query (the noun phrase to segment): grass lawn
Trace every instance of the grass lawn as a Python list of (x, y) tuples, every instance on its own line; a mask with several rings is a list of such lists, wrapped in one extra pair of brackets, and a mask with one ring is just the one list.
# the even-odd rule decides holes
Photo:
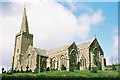
[(111, 71), (113, 70), (109, 71), (97, 71), (97, 73), (91, 73), (91, 71), (83, 71), (75, 70), (74, 72), (68, 71), (49, 71), (37, 73), (18, 73), (8, 74), (4, 73), (6, 74), (1, 74), (0, 76), (5, 77), (34, 77), (38, 76), (36, 77), (41, 76), (54, 77), (54, 76), (57, 77), (68, 77), (66, 76), (73, 77), (88, 77), (86, 78), (93, 77), (114, 77), (112, 78), (116, 77), (114, 78), (118, 77), (118, 74), (120, 74), (116, 71)]

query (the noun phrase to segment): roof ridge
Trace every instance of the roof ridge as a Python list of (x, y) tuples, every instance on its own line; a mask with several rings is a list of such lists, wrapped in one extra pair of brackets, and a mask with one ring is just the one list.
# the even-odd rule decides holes
[(76, 45), (79, 45), (90, 41), (91, 42), (96, 38), (91, 38), (93, 39), (86, 40), (79, 43)]
[(96, 38), (92, 38), (92, 39), (87, 40), (76, 45), (81, 49), (88, 48), (91, 44)]
[(35, 47), (31, 46), (35, 49), (43, 50), (47, 51), (47, 50)]
[(63, 48), (71, 45), (72, 44), (68, 44), (66, 45), (55, 48), (48, 50), (49, 51), (58, 49), (62, 49)]

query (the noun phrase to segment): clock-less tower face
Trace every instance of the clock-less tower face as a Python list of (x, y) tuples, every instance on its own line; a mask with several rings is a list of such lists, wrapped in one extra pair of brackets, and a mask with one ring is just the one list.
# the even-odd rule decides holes
[(16, 42), (15, 53), (17, 53), (16, 56), (18, 54), (19, 56), (21, 49), (21, 40), (22, 42), (21, 37), (22, 37), (21, 34), (17, 36), (16, 35), (16, 40), (15, 44)]
[(27, 19), (26, 10), (24, 7), (24, 14), (23, 15), (21, 28), (20, 32), (16, 35), (15, 42), (14, 54), (13, 59), (12, 69), (15, 70), (19, 70), (19, 69), (22, 65), (22, 59), (26, 51), (30, 45), (33, 46), (33, 35), (29, 33), (28, 24)]

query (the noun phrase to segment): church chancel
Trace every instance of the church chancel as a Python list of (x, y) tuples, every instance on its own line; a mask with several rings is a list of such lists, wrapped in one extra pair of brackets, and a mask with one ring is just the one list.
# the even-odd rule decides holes
[(16, 35), (15, 39), (15, 43), (13, 59), (12, 66), (12, 70), (19, 71), (17, 70), (22, 71), (31, 70), (33, 72), (47, 71), (46, 70), (48, 67), (51, 71), (52, 69), (59, 70), (65, 70), (69, 71), (71, 69), (76, 70), (91, 70), (95, 68), (99, 70), (103, 70), (105, 69), (106, 61), (104, 57), (104, 53), (96, 37), (92, 39), (85, 41), (79, 44), (77, 44), (74, 42), (68, 45), (58, 48), (57, 48), (50, 50), (49, 51), (34, 47), (33, 44), (33, 34), (30, 34), (29, 32), (29, 28), (27, 19), (26, 8), (24, 8), (24, 12), (22, 20), (21, 28), (20, 32)]

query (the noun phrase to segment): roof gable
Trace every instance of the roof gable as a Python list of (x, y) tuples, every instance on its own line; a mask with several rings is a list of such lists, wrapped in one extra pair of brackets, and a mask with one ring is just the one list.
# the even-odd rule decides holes
[(33, 47), (34, 46), (29, 46), (29, 50), (35, 51), (36, 53), (37, 54), (42, 56), (46, 56), (47, 58), (47, 51), (42, 49)]
[[(42, 49), (36, 48), (32, 46), (38, 55), (48, 56), (47, 55), (48, 53), (48, 55), (52, 53), (56, 53), (67, 50), (68, 48), (75, 44), (75, 42), (72, 43), (72, 44), (61, 47), (57, 48), (47, 51)], [(81, 43), (76, 46), (80, 49), (82, 49), (89, 48), (95, 40), (96, 40), (98, 39), (95, 38), (88, 40)], [(99, 41), (97, 41), (97, 42), (98, 42)]]
[(47, 51), (39, 48), (36, 48), (34, 47), (35, 50), (38, 55), (45, 56), (47, 57)]
[(71, 45), (75, 44), (75, 42), (73, 42), (73, 43), (65, 46), (53, 49), (48, 51), (48, 54), (55, 53), (57, 53), (61, 51), (67, 50)]
[(97, 39), (95, 38), (88, 40), (81, 43), (77, 45), (79, 49), (89, 48), (92, 43)]

